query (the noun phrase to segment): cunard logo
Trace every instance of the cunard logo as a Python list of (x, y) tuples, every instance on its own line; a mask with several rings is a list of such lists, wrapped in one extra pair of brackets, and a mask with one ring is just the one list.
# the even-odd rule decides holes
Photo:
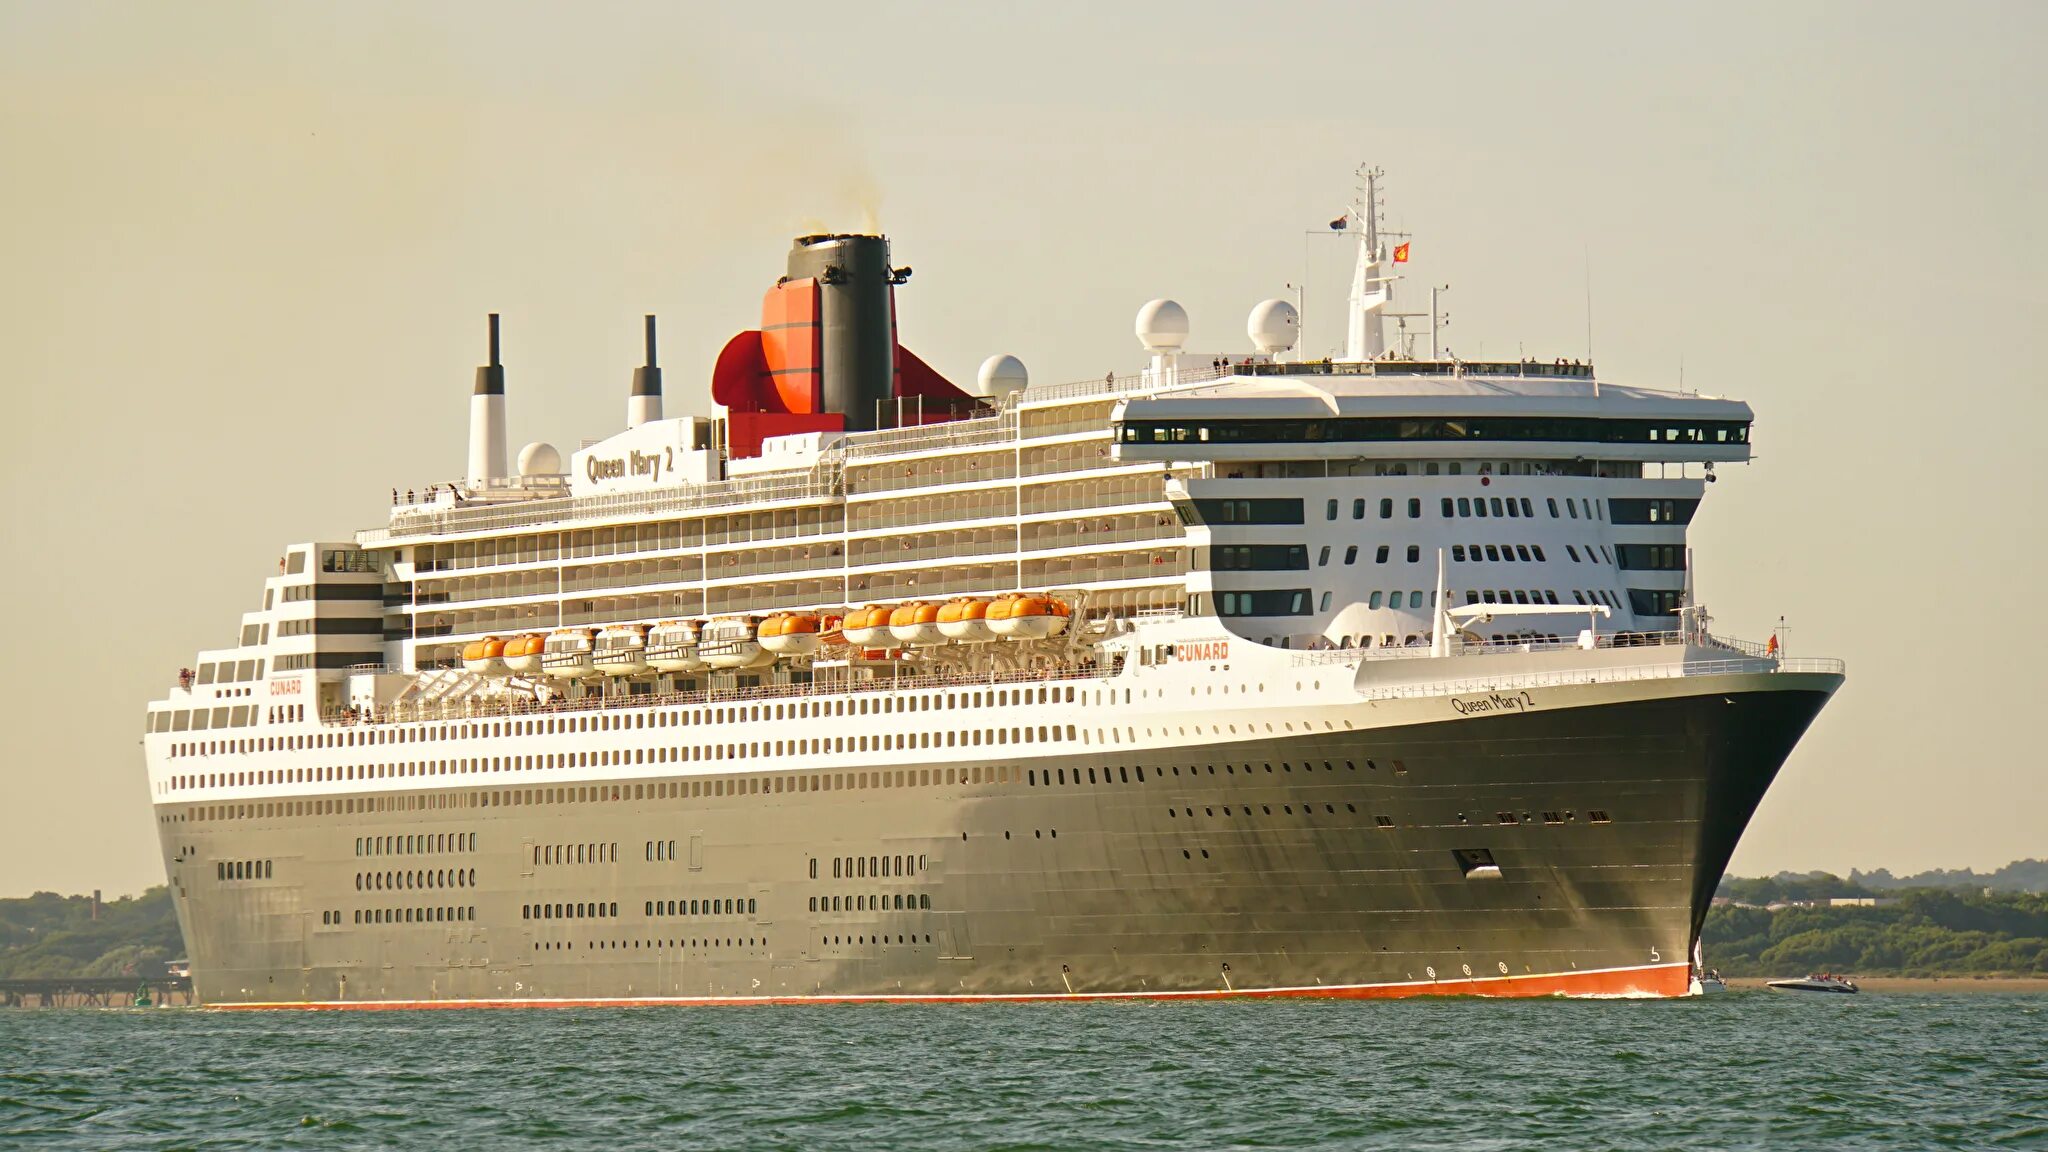
[(1179, 661), (1223, 661), (1229, 659), (1229, 641), (1213, 640), (1198, 642), (1175, 644), (1175, 659)]

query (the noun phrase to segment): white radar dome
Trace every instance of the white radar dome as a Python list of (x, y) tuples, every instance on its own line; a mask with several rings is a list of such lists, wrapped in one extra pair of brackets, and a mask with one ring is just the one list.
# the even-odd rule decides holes
[(1268, 299), (1257, 305), (1250, 313), (1247, 324), (1248, 336), (1258, 352), (1270, 356), (1292, 349), (1298, 340), (1299, 316), (1294, 304), (1282, 299)]
[(1189, 320), (1186, 310), (1176, 302), (1168, 299), (1155, 299), (1144, 305), (1136, 315), (1135, 334), (1147, 351), (1158, 352), (1176, 351), (1184, 345), (1189, 333)]
[(1028, 385), (1028, 373), (1022, 361), (1013, 355), (993, 355), (982, 363), (977, 374), (978, 391), (983, 396), (992, 398), (1023, 390)]
[(563, 469), (559, 451), (553, 446), (544, 442), (534, 442), (526, 445), (520, 450), (517, 459), (518, 472), (522, 476), (531, 477), (560, 475)]

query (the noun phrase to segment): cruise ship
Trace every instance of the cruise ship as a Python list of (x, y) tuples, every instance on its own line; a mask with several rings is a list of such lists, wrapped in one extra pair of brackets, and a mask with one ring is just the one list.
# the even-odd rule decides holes
[(1709, 898), (1760, 797), (1843, 676), (1842, 665), (1719, 633), (1693, 591), (1688, 530), (1718, 469), (1750, 458), (1752, 409), (1738, 400), (1614, 383), (1573, 358), (1474, 362), (1438, 352), (1436, 324), (1395, 310), (1410, 245), (1384, 228), (1379, 172), (1361, 169), (1359, 191), (1331, 230), (1356, 249), (1341, 356), (1302, 353), (1296, 306), (1274, 298), (1251, 309), (1244, 346), (1197, 351), (1183, 307), (1156, 299), (1138, 311), (1139, 370), (1047, 385), (1003, 355), (958, 386), (900, 343), (895, 310), (910, 273), (879, 234), (800, 236), (763, 297), (760, 327), (733, 336), (711, 366), (712, 416), (666, 416), (652, 316), (620, 433), (569, 452), (529, 443), (509, 462), (497, 316), (471, 393), (465, 476), (392, 496), (381, 526), (284, 548), (227, 647), (204, 651), (147, 710), (143, 746), (164, 861), (200, 1002), (219, 1007), (359, 1008), (1121, 998), (1686, 995)]

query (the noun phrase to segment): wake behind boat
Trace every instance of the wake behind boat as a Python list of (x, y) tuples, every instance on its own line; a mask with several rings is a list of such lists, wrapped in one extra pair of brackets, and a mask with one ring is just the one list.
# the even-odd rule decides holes
[(1767, 987), (1778, 990), (1840, 993), (1855, 993), (1860, 990), (1853, 981), (1846, 977), (1829, 974), (1810, 974), (1804, 978), (1767, 981)]

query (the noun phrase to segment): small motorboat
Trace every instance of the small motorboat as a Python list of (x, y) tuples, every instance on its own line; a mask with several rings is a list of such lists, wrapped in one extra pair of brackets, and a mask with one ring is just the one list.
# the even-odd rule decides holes
[(1778, 990), (1837, 993), (1855, 993), (1859, 991), (1857, 985), (1847, 977), (1830, 974), (1811, 974), (1798, 979), (1767, 980), (1767, 987)]
[(1705, 995), (1728, 992), (1728, 986), (1725, 980), (1716, 969), (1695, 972), (1694, 979), (1696, 994)]

